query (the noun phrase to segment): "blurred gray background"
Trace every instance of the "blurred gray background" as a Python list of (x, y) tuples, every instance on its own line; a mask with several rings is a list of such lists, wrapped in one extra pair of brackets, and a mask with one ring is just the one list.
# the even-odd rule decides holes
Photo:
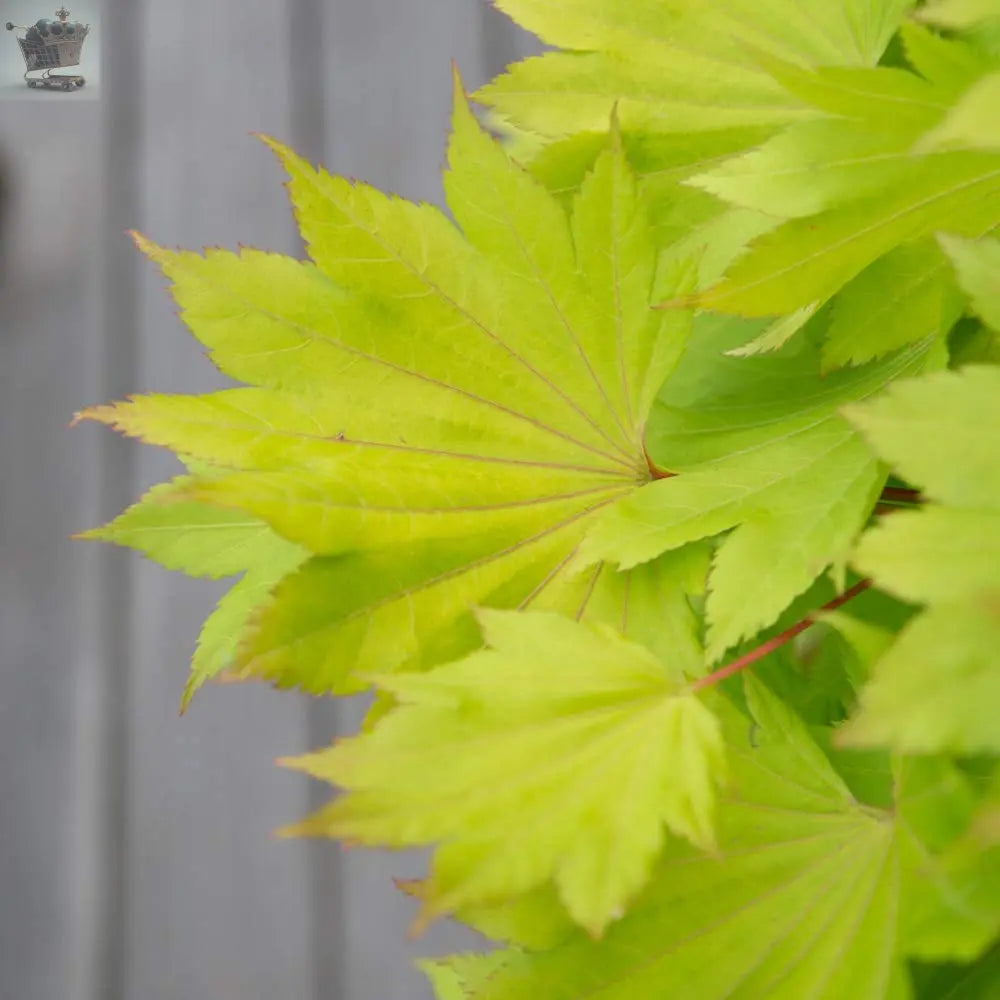
[[(25, 64), (14, 36), (25, 37), (25, 31), (7, 32), (4, 27), (7, 22), (26, 27), (33, 25), (41, 18), (57, 21), (56, 10), (62, 0), (0, 0), (0, 101), (17, 98), (39, 101), (53, 101), (62, 96), (54, 90), (45, 88), (29, 89), (24, 82)], [(91, 26), (82, 48), (78, 67), (56, 72), (84, 75), (86, 82), (85, 86), (79, 93), (80, 99), (97, 99), (100, 91), (101, 49), (104, 32), (99, 21), (103, 0), (70, 0), (65, 7), (69, 13), (68, 22), (78, 22)]]
[[(248, 685), (208, 686), (183, 719), (176, 710), (197, 632), (222, 588), (170, 574), (131, 553), (67, 539), (71, 533), (106, 520), (178, 466), (167, 454), (124, 441), (98, 426), (67, 427), (75, 409), (137, 391), (207, 391), (222, 383), (177, 319), (162, 280), (124, 235), (133, 227), (170, 246), (248, 245), (301, 254), (275, 158), (249, 131), (270, 133), (331, 168), (411, 197), (439, 201), (453, 58), (471, 89), (537, 45), (479, 0), (105, 0), (100, 22), (101, 100), (57, 92), (49, 101), (0, 98), (0, 150), (5, 188), (0, 215), (0, 967), (0, 1000), (425, 1000), (430, 994), (410, 957), (467, 947), (472, 937), (444, 924), (414, 943), (404, 936), (413, 912), (389, 881), (422, 870), (416, 856), (341, 851), (333, 842), (275, 841), (269, 832), (324, 801), (330, 790), (272, 765), (275, 757), (322, 745), (354, 726), (359, 708)], [(14, 38), (0, 30), (0, 61), (21, 60)]]

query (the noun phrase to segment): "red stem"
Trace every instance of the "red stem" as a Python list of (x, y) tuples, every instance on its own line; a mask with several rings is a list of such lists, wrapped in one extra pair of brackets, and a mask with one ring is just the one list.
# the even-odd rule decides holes
[(871, 585), (871, 581), (863, 578), (844, 592), (781, 633), (775, 636), (728, 664), (694, 682), (691, 686), (691, 690), (696, 691), (712, 686), (739, 672), (790, 641), (815, 623), (820, 613), (836, 609), (851, 600)]
[(922, 502), (921, 493), (917, 490), (904, 488), (888, 487), (884, 487), (882, 491), (879, 499), (891, 501), (899, 501), (911, 503), (918, 503)]
[(643, 452), (647, 467), (653, 480), (665, 479), (673, 477), (675, 473), (662, 469), (655, 464), (650, 457), (643, 445)]

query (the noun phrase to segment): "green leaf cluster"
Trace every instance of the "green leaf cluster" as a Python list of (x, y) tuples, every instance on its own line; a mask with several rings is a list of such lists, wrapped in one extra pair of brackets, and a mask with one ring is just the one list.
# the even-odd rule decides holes
[(552, 47), (480, 89), (478, 117), (457, 79), (442, 212), (330, 174), (271, 139), (309, 255), (305, 261), (252, 249), (174, 252), (136, 234), (137, 245), (165, 274), (184, 322), (235, 387), (201, 396), (150, 394), (89, 408), (79, 415), (174, 452), (188, 469), (88, 536), (132, 547), (174, 571), (238, 579), (205, 623), (182, 702), (212, 678), (257, 679), (319, 695), (376, 694), (362, 732), (285, 763), (339, 789), (328, 806), (283, 831), (359, 844), (433, 848), (427, 878), (402, 886), (417, 905), (416, 926), (452, 914), (500, 944), (498, 950), (422, 963), (441, 1000), (667, 1000), (987, 1000), (1000, 992), (1000, 245), (1000, 15), (993, 0), (633, 0), (499, 0), (497, 5)]

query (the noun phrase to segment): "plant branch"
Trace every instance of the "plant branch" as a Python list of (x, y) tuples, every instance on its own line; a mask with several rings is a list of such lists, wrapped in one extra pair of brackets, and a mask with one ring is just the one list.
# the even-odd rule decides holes
[(691, 686), (691, 690), (696, 691), (715, 685), (729, 677), (734, 675), (790, 641), (815, 623), (821, 613), (836, 609), (851, 600), (871, 585), (871, 579), (862, 579), (844, 592), (784, 631), (766, 641), (730, 663), (694, 682)]

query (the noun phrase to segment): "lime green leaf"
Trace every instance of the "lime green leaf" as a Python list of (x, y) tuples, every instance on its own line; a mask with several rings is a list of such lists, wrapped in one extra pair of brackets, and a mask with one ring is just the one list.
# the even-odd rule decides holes
[(170, 482), (155, 486), (139, 501), (106, 525), (80, 533), (78, 538), (108, 541), (140, 551), (164, 567), (200, 577), (219, 578), (234, 575), (270, 559), (276, 549), (274, 532), (263, 520), (240, 512), (222, 509), (203, 502), (179, 498), (193, 481), (192, 477), (180, 477)]
[[(668, 41), (681, 31), (713, 54), (733, 52), (738, 44), (753, 45), (788, 57), (818, 62), (875, 63), (904, 14), (913, 4), (907, 0), (851, 0), (835, 4), (781, 0), (763, 5), (744, 0), (723, 0), (716, 5), (711, 19), (696, 0), (639, 0), (624, 7), (597, 0), (498, 0), (498, 6), (519, 22), (551, 44), (579, 50), (606, 46), (627, 51), (638, 42), (653, 38)], [(697, 28), (704, 26), (713, 28), (712, 37), (698, 39)]]
[[(569, 337), (588, 376), (580, 386), (584, 392), (595, 393), (614, 414), (620, 431), (629, 428), (632, 438), (667, 373), (677, 362), (684, 338), (663, 338), (663, 319), (650, 314), (649, 298), (655, 275), (657, 251), (646, 212), (617, 132), (612, 136), (612, 149), (598, 158), (575, 199), (571, 222), (551, 196), (525, 173), (511, 166), (497, 144), (485, 140), (465, 102), (458, 102), (445, 185), (449, 203), (467, 239), (498, 267), (497, 292), (510, 291), (504, 306), (512, 321), (521, 320), (533, 339), (552, 343), (551, 364), (566, 364), (566, 351), (555, 346)], [(580, 286), (577, 267), (587, 275), (587, 292)]]
[(962, 43), (940, 39), (914, 26), (905, 37), (927, 79), (896, 68), (823, 68), (811, 71), (767, 56), (761, 62), (790, 92), (829, 117), (791, 125), (762, 145), (683, 182), (707, 190), (742, 210), (754, 210), (790, 220), (763, 232), (744, 253), (730, 257), (722, 279), (681, 302), (745, 316), (784, 316), (738, 351), (746, 355), (775, 349), (798, 332), (821, 307), (833, 300), (823, 369), (871, 360), (908, 343), (947, 333), (962, 309), (951, 274), (931, 235), (941, 228), (978, 237), (998, 225), (1000, 158), (983, 152), (916, 152), (942, 124), (962, 90), (988, 79), (989, 62)]
[(1000, 128), (997, 123), (995, 110), (1000, 99), (1000, 72), (994, 72), (975, 82), (950, 111), (944, 121), (921, 141), (920, 148), (928, 150), (945, 149), (978, 149), (995, 150), (1000, 149)]
[(457, 919), (492, 940), (512, 944), (532, 950), (547, 950), (565, 941), (577, 928), (561, 902), (556, 888), (551, 881), (524, 895), (498, 904), (460, 907), (456, 912)]
[(959, 752), (998, 751), (1000, 738), (996, 720), (1000, 707), (1000, 663), (996, 655), (1000, 637), (1000, 476), (996, 445), (1000, 437), (1000, 369), (969, 365), (959, 373), (942, 372), (892, 386), (883, 397), (869, 404), (847, 407), (847, 414), (881, 456), (936, 503), (918, 511), (895, 513), (862, 537), (852, 562), (893, 596), (929, 606), (903, 629), (897, 640), (876, 665), (874, 677), (862, 693), (860, 713), (841, 731), (843, 740), (860, 745), (886, 743), (917, 753), (947, 749)]
[(759, 335), (749, 342), (739, 347), (731, 349), (728, 353), (736, 357), (746, 357), (777, 350), (783, 346), (815, 317), (819, 309), (819, 303), (813, 303), (774, 321)]
[(553, 614), (481, 611), (488, 649), (426, 673), (390, 676), (377, 681), (401, 703), (368, 734), (288, 763), (347, 789), (348, 793), (291, 831), (396, 846), (444, 840), (436, 854), (430, 879), (420, 893), (425, 917), (517, 896), (553, 878), (569, 914), (593, 934), (600, 934), (641, 887), (664, 840), (665, 827), (703, 847), (713, 846), (712, 817), (716, 785), (723, 779), (725, 763), (719, 729), (710, 711), (683, 687), (683, 678), (644, 649), (603, 627), (588, 627)]
[(900, 511), (867, 535), (858, 556), (868, 564), (879, 567), (879, 583), (887, 590), (910, 601), (934, 603), (971, 598), (997, 581), (997, 569), (1000, 557), (1000, 522), (993, 524), (992, 512), (931, 505), (921, 511)]
[(185, 709), (196, 691), (207, 681), (233, 666), (236, 661), (236, 655), (254, 611), (265, 604), (274, 588), (286, 576), (298, 568), (308, 555), (299, 547), (270, 532), (269, 549), (263, 549), (258, 560), (219, 602), (214, 610), (205, 621), (199, 635), (196, 650), (192, 658), (190, 675), (182, 696), (181, 709)]
[[(292, 201), (314, 265), (256, 251), (176, 253), (139, 241), (171, 280), (183, 317), (223, 371), (252, 385), (199, 397), (149, 395), (89, 411), (84, 415), (221, 468), (178, 485), (176, 499), (213, 505), (258, 519), (316, 556), (278, 586), (268, 611), (255, 616), (253, 634), (241, 644), (234, 672), (316, 692), (357, 690), (363, 674), (454, 657), (476, 644), (471, 605), (517, 606), (533, 602), (577, 614), (594, 598), (618, 624), (629, 588), (568, 583), (568, 563), (589, 521), (599, 510), (651, 478), (643, 448), (645, 422), (656, 392), (684, 348), (690, 317), (649, 309), (653, 286), (689, 290), (694, 272), (682, 259), (660, 269), (645, 204), (615, 136), (573, 198), (570, 214), (481, 130), (458, 91), (446, 190), (459, 230), (435, 208), (405, 202), (314, 169), (277, 143), (271, 143), (289, 172)], [(683, 615), (676, 619), (685, 669), (693, 673), (701, 652)]]
[(956, 237), (940, 236), (941, 243), (953, 263), (962, 289), (969, 295), (973, 308), (993, 330), (1000, 330), (1000, 240), (986, 239), (977, 241), (965, 240)]
[(913, 347), (875, 365), (822, 377), (816, 348), (792, 345), (782, 354), (743, 359), (723, 356), (717, 352), (746, 328), (738, 322), (716, 324), (705, 318), (700, 323), (685, 359), (663, 388), (662, 401), (651, 417), (648, 446), (655, 464), (680, 474), (648, 484), (599, 515), (588, 533), (578, 560), (610, 560), (627, 569), (688, 542), (729, 532), (715, 554), (706, 609), (708, 658), (717, 659), (726, 649), (765, 627), (830, 564), (845, 559), (874, 502), (882, 477), (877, 463), (859, 437), (835, 412), (839, 403), (870, 394), (898, 375), (920, 370), (926, 349)]
[[(630, 164), (644, 184), (654, 203), (663, 202), (666, 211), (667, 191), (674, 200), (685, 194), (698, 195), (704, 205), (714, 200), (696, 192), (677, 187), (675, 182), (699, 172), (705, 165), (761, 143), (771, 135), (772, 129), (765, 126), (750, 126), (709, 132), (667, 133), (622, 130), (622, 140)], [(576, 133), (562, 140), (552, 141), (531, 158), (529, 169), (550, 190), (563, 196), (579, 187), (598, 156), (607, 146), (606, 122), (602, 122), (602, 130)]]
[[(993, 510), (1000, 494), (1000, 465), (996, 460), (996, 442), (1000, 427), (1000, 370), (989, 366), (967, 366), (961, 373), (941, 372), (898, 382), (871, 403), (846, 407), (844, 412), (872, 444), (878, 453), (906, 480), (920, 486), (923, 494), (938, 503), (974, 510)], [(954, 444), (959, 441), (963, 444), (959, 451)]]
[(839, 421), (826, 421), (820, 426), (769, 441), (766, 445), (649, 485), (596, 522), (582, 549), (584, 557), (615, 559), (624, 569), (688, 542), (735, 529), (724, 541), (714, 560), (706, 613), (709, 626), (707, 654), (714, 661), (729, 648), (773, 621), (793, 597), (805, 590), (825, 567), (847, 553), (875, 501), (882, 479), (877, 465), (852, 429)]
[(766, 323), (705, 314), (697, 316), (692, 337), (677, 369), (666, 382), (650, 417), (647, 433), (647, 447), (652, 461), (661, 468), (685, 470), (783, 436), (792, 430), (805, 430), (837, 416), (840, 405), (875, 394), (892, 380), (919, 372), (927, 359), (927, 345), (912, 345), (874, 364), (823, 374), (819, 342), (824, 329), (817, 321), (803, 326), (803, 335), (777, 352), (744, 358), (734, 348), (752, 338)]
[(503, 963), (503, 955), (494, 955), (467, 954), (450, 956), (444, 959), (430, 960), (418, 960), (417, 965), (425, 974), (433, 987), (436, 1000), (464, 1000), (473, 991), (487, 982), (492, 972)]
[(873, 745), (889, 743), (921, 753), (946, 748), (959, 752), (996, 751), (998, 744), (996, 716), (1000, 702), (1000, 677), (995, 656), (1000, 630), (989, 618), (990, 607), (969, 607), (955, 603), (942, 603), (923, 613), (904, 630), (888, 653), (877, 663), (874, 679), (862, 693), (860, 714), (843, 728), (841, 738), (850, 745)]
[(827, 370), (849, 364), (864, 363), (909, 343), (944, 335), (961, 315), (963, 306), (945, 257), (930, 238), (913, 243), (900, 245), (874, 262), (847, 284), (833, 302), (832, 316), (823, 350), (824, 366)]
[[(636, 997), (683, 997), (687, 1000), (841, 1000), (846, 997), (868, 1000), (908, 997), (907, 977), (896, 952), (902, 890), (922, 875), (913, 860), (913, 833), (893, 813), (857, 803), (799, 721), (757, 682), (749, 681), (748, 697), (756, 723), (754, 742), (748, 740), (747, 720), (733, 710), (720, 709), (729, 742), (735, 792), (720, 805), (718, 857), (701, 857), (680, 845), (672, 845), (630, 913), (597, 943), (579, 935), (540, 955), (502, 951), (505, 961), (490, 955), (492, 974), (468, 993), (469, 1000), (517, 1000), (542, 996), (549, 1000), (631, 1000)], [(935, 802), (935, 789), (924, 787), (926, 801)], [(946, 792), (937, 805), (950, 802)]]
[[(902, 929), (904, 947), (909, 955), (924, 961), (973, 960), (992, 944), (1000, 930), (1000, 813), (995, 785), (978, 803), (968, 781), (954, 766), (937, 757), (904, 758), (897, 770), (925, 771), (923, 783), (910, 781), (909, 802), (903, 804), (905, 822), (922, 830), (924, 844), (938, 851), (931, 865), (915, 844), (915, 862), (923, 865), (928, 877), (912, 883), (904, 901)], [(947, 806), (940, 796), (945, 791)]]
[(610, 623), (629, 639), (644, 646), (683, 675), (694, 678), (705, 673), (704, 651), (701, 640), (702, 619), (694, 611), (688, 598), (704, 596), (712, 551), (711, 544), (695, 542), (664, 554), (652, 561), (623, 572), (617, 572), (605, 562), (578, 573), (566, 573), (546, 587), (532, 602), (531, 607), (538, 610), (570, 610), (579, 621), (595, 624)]
[(693, 297), (695, 304), (718, 311), (750, 316), (784, 314), (833, 296), (844, 284), (889, 250), (939, 229), (966, 236), (977, 236), (1000, 224), (1000, 155), (957, 152), (914, 158), (896, 184), (874, 196), (803, 219), (794, 219), (758, 239), (719, 284)]
[(481, 88), (474, 96), (516, 125), (547, 137), (560, 138), (576, 132), (601, 130), (613, 107), (617, 107), (624, 129), (672, 132), (724, 129), (760, 125), (774, 128), (791, 121), (812, 118), (816, 114), (784, 91), (744, 56), (735, 56), (726, 64), (703, 52), (699, 41), (682, 45), (649, 43), (630, 58), (608, 51), (574, 53), (553, 52), (514, 64), (507, 73)]
[[(781, 315), (826, 302), (849, 281), (892, 249), (942, 230), (969, 236), (982, 236), (999, 223), (1000, 157), (977, 148), (928, 152), (919, 145), (945, 126), (965, 98), (956, 78), (972, 93), (989, 82), (988, 64), (969, 56), (967, 45), (934, 39), (914, 29), (907, 37), (917, 61), (927, 69), (927, 79), (897, 68), (823, 68), (811, 71), (768, 56), (761, 61), (777, 81), (821, 117), (791, 125), (763, 145), (687, 180), (739, 207), (763, 211), (790, 220), (758, 238), (717, 284), (698, 293), (692, 300), (702, 307), (749, 316)], [(936, 275), (939, 260), (927, 262)], [(959, 68), (946, 77), (942, 67)]]
[(766, 61), (771, 73), (790, 91), (832, 117), (792, 125), (761, 146), (687, 181), (733, 204), (789, 218), (812, 215), (886, 189), (893, 184), (910, 159), (910, 149), (918, 137), (941, 120), (945, 109), (941, 87), (897, 69), (824, 69), (808, 72), (775, 60)]
[(738, 0), (708, 5), (690, 0), (611, 5), (600, 0), (500, 0), (498, 6), (546, 41), (575, 51), (551, 53), (519, 63), (475, 95), (518, 126), (551, 138), (605, 127), (611, 108), (617, 103), (623, 127), (667, 132), (713, 130), (745, 125), (779, 125), (811, 116), (811, 112), (773, 80), (759, 64), (760, 52), (802, 64), (874, 65), (910, 4), (909, 0), (857, 1), (833, 4), (817, 0), (779, 0), (767, 4)]
[(823, 119), (792, 126), (758, 148), (725, 162), (711, 171), (694, 176), (688, 183), (714, 194), (732, 204), (771, 213), (784, 218), (795, 218), (814, 214), (849, 200), (882, 190), (898, 174), (898, 161), (912, 143), (911, 131), (862, 131), (850, 120)]
[[(281, 537), (265, 521), (241, 511), (229, 510), (184, 497), (194, 480), (190, 475), (153, 487), (143, 498), (106, 525), (82, 533), (77, 537), (103, 540), (136, 549), (167, 568), (198, 576), (217, 578), (245, 574), (221, 600), (202, 628), (181, 703), (182, 712), (201, 685), (231, 666), (254, 610), (266, 603), (272, 589), (307, 558), (307, 551)], [(96, 408), (85, 415), (99, 420), (113, 408)], [(205, 467), (199, 471), (206, 479), (219, 474), (217, 469)]]
[(953, 97), (957, 97), (976, 81), (995, 67), (995, 61), (984, 52), (965, 42), (954, 38), (946, 38), (915, 23), (907, 22), (899, 27), (907, 61), (919, 74), (939, 87), (947, 88)]
[(851, 659), (843, 665), (856, 691), (868, 677), (869, 666), (881, 656), (891, 644), (894, 636), (891, 630), (880, 625), (865, 621), (839, 611), (822, 613), (820, 620), (832, 627), (847, 645), (851, 654)]
[(944, 28), (960, 30), (978, 27), (985, 22), (1000, 18), (994, 0), (931, 0), (916, 13), (917, 18)]

